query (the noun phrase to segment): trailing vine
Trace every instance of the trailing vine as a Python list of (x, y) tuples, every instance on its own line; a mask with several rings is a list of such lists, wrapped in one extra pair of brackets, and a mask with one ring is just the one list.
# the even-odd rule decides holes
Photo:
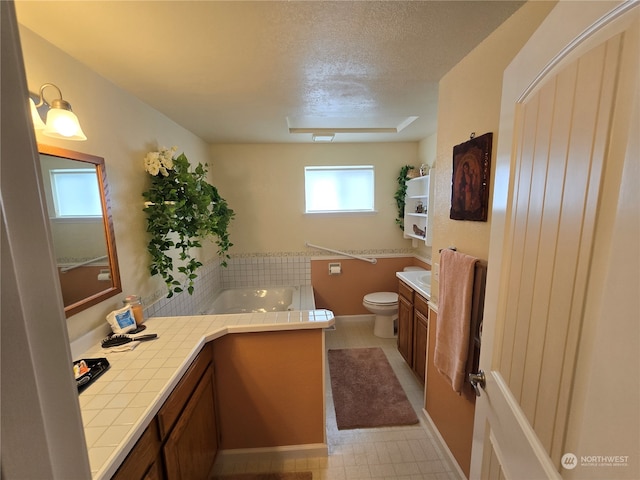
[(409, 171), (414, 169), (416, 167), (409, 165), (404, 165), (400, 170), (399, 175), (397, 179), (398, 183), (398, 187), (394, 196), (394, 198), (396, 201), (398, 211), (398, 215), (395, 221), (399, 226), (399, 228), (404, 232), (404, 218), (405, 200), (407, 188), (406, 182), (409, 179), (408, 174)]
[(163, 147), (157, 152), (149, 152), (145, 158), (145, 170), (151, 175), (151, 187), (141, 195), (146, 199), (144, 211), (147, 215), (147, 231), (151, 236), (147, 248), (151, 258), (149, 269), (151, 275), (160, 274), (168, 288), (168, 297), (183, 291), (182, 282), (175, 278), (173, 259), (169, 252), (176, 250), (182, 265), (176, 269), (185, 277), (188, 293), (192, 294), (194, 290), (194, 281), (197, 277), (196, 271), (203, 264), (192, 256), (192, 249), (202, 247), (200, 239), (215, 237), (222, 266), (227, 266), (228, 250), (232, 245), (227, 230), (234, 213), (227, 203), (219, 194), (216, 188), (206, 181), (207, 165), (199, 164), (192, 170), (187, 158), (183, 153), (174, 158), (176, 147), (169, 149)]

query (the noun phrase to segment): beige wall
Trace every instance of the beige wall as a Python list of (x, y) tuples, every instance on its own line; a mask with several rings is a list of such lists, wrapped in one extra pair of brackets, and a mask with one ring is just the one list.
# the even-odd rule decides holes
[[(433, 263), (439, 263), (439, 250), (453, 245), (461, 252), (486, 260), (488, 256), (491, 219), (490, 208), (487, 222), (458, 221), (449, 219), (451, 192), (452, 160), (453, 147), (469, 139), (472, 132), (478, 136), (493, 131), (493, 158), (495, 154), (497, 144), (503, 71), (535, 29), (552, 8), (556, 2), (528, 2), (442, 78), (439, 85), (437, 148), (435, 167), (431, 172), (434, 191), (431, 202), (431, 208), (434, 213), (433, 226)], [(436, 302), (438, 295), (438, 282), (433, 279), (432, 292)], [(491, 203), (494, 172), (492, 168), (489, 207)]]
[[(503, 71), (553, 6), (555, 2), (531, 2), (526, 4), (449, 72), (440, 83), (436, 162), (431, 172), (433, 189), (430, 208), (434, 213), (432, 259), (432, 265), (439, 262), (439, 249), (454, 246), (460, 251), (486, 260), (488, 256), (491, 219), (491, 209), (487, 222), (456, 221), (449, 219), (453, 147), (467, 140), (473, 131), (478, 136), (488, 132), (493, 132), (494, 157), (499, 123)], [(468, 477), (471, 452), (475, 397), (467, 391), (462, 397), (449, 388), (442, 388), (440, 375), (432, 368), (432, 353), (428, 353), (427, 392), (434, 386), (436, 394), (427, 394), (425, 407), (463, 471)], [(437, 305), (438, 299), (438, 283), (432, 275), (432, 298)], [(433, 342), (434, 331), (430, 329), (430, 342)], [(436, 312), (431, 311), (430, 322), (435, 318)], [(493, 185), (494, 172), (490, 174)], [(433, 353), (433, 343), (429, 351)]]
[[(214, 145), (210, 147), (213, 177), (219, 186), (220, 195), (226, 198), (236, 214), (230, 230), (233, 246), (230, 251), (231, 255), (300, 252), (308, 251), (311, 256), (332, 256), (342, 263), (343, 275), (328, 276), (327, 261), (318, 259), (311, 262), (311, 278), (318, 308), (328, 308), (338, 315), (368, 314), (361, 301), (366, 292), (397, 290), (396, 271), (413, 262), (410, 257), (382, 259), (375, 265), (306, 248), (304, 242), (357, 253), (403, 253), (410, 255), (412, 251), (411, 241), (403, 238), (402, 232), (396, 224), (397, 208), (394, 198), (399, 170), (405, 164), (420, 166), (418, 143), (344, 144), (266, 144)], [(376, 193), (375, 200), (376, 214), (310, 215), (304, 213), (304, 167), (314, 165), (346, 165), (351, 164), (374, 164)]]
[[(397, 212), (393, 196), (397, 188), (397, 175), (404, 164), (419, 165), (418, 143), (341, 144), (273, 144), (211, 145), (212, 173), (222, 195), (237, 213), (230, 231), (233, 244), (231, 254), (281, 252), (300, 252), (305, 250), (305, 242), (342, 250), (390, 250), (411, 248), (411, 242), (403, 238), (401, 230), (395, 223)], [(375, 202), (376, 214), (336, 214), (310, 215), (304, 213), (304, 167), (315, 165), (374, 165), (376, 191)]]
[[(396, 178), (401, 165), (420, 165), (418, 143), (303, 145), (209, 145), (163, 115), (82, 65), (26, 28), (20, 28), (29, 91), (37, 92), (42, 84), (49, 82), (58, 85), (80, 119), (88, 140), (84, 142), (64, 141), (38, 135), (37, 142), (104, 157), (111, 190), (111, 202), (123, 293), (68, 319), (69, 336), (72, 341), (104, 323), (106, 314), (119, 306), (125, 294), (139, 294), (148, 301), (162, 298), (166, 291), (160, 278), (150, 278), (147, 268), (149, 258), (146, 249), (147, 239), (142, 193), (148, 186), (148, 177), (143, 168), (143, 158), (147, 152), (161, 146), (177, 146), (194, 163), (201, 162), (210, 164), (210, 179), (237, 214), (231, 226), (232, 254), (304, 251), (304, 241), (341, 249), (355, 250), (406, 251), (412, 247), (395, 223), (396, 211), (393, 195), (397, 187)], [(376, 184), (376, 213), (371, 215), (314, 217), (304, 214), (304, 165), (325, 165), (329, 164), (371, 164), (375, 166)], [(200, 256), (206, 262), (215, 259), (216, 246), (209, 242)]]
[[(57, 84), (80, 118), (88, 141), (74, 142), (38, 137), (41, 142), (104, 157), (112, 196), (112, 209), (123, 289), (122, 294), (68, 319), (69, 336), (73, 340), (102, 324), (107, 313), (117, 307), (125, 294), (138, 294), (147, 299), (161, 298), (166, 290), (159, 278), (150, 279), (147, 269), (146, 235), (141, 193), (148, 184), (148, 178), (141, 165), (145, 153), (160, 146), (176, 145), (194, 162), (210, 163), (210, 181), (217, 186), (237, 215), (231, 227), (232, 254), (304, 251), (304, 241), (339, 249), (366, 251), (408, 251), (412, 242), (404, 239), (395, 222), (396, 208), (393, 198), (398, 170), (403, 165), (435, 164), (432, 181), (434, 191), (431, 210), (434, 214), (434, 250), (454, 243), (461, 251), (487, 258), (489, 223), (448, 221), (452, 147), (467, 138), (470, 132), (496, 131), (501, 73), (505, 60), (517, 50), (518, 38), (525, 38), (529, 29), (522, 27), (510, 32), (517, 40), (505, 42), (493, 35), (452, 70), (441, 83), (438, 136), (427, 137), (422, 143), (341, 144), (319, 145), (208, 145), (163, 115), (80, 64), (27, 29), (20, 29), (29, 89), (36, 92), (45, 81)], [(373, 164), (376, 169), (376, 214), (361, 216), (312, 216), (304, 214), (303, 166), (325, 164)], [(524, 24), (536, 24), (536, 12), (546, 11), (546, 2), (527, 7), (530, 16)], [(215, 246), (208, 244), (200, 258), (205, 262), (215, 258)], [(431, 249), (418, 244), (418, 253), (429, 258)]]
[(429, 167), (433, 167), (436, 159), (437, 143), (437, 134), (433, 133), (419, 142), (419, 156), (420, 164), (425, 164), (429, 166)]
[[(38, 135), (38, 142), (103, 157), (111, 190), (111, 202), (123, 291), (122, 295), (114, 297), (68, 319), (69, 337), (73, 340), (104, 323), (106, 314), (120, 305), (125, 294), (138, 294), (148, 298), (162, 298), (166, 291), (160, 278), (151, 279), (147, 270), (148, 256), (146, 250), (147, 238), (142, 193), (148, 185), (148, 178), (143, 168), (143, 159), (147, 151), (163, 146), (177, 145), (193, 162), (208, 162), (208, 147), (203, 141), (161, 114), (85, 67), (29, 30), (21, 27), (20, 33), (29, 90), (36, 93), (42, 84), (49, 82), (56, 84), (79, 118), (88, 140), (83, 142), (59, 140)], [(205, 260), (213, 257), (215, 249), (210, 247), (202, 256)], [(46, 95), (53, 93), (47, 90)]]

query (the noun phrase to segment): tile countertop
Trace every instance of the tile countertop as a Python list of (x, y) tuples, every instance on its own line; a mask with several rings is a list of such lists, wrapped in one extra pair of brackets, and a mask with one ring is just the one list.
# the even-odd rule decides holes
[[(427, 271), (404, 271), (402, 272), (396, 272), (396, 276), (401, 280), (412, 288), (429, 301), (431, 300), (431, 272)], [(428, 276), (429, 284), (422, 281), (424, 276)]]
[(323, 328), (331, 326), (335, 323), (333, 312), (326, 310), (300, 311), (151, 318), (144, 323), (147, 327), (143, 333), (157, 333), (158, 339), (140, 343), (131, 351), (106, 354), (99, 344), (84, 352), (79, 358), (107, 358), (111, 368), (79, 395), (79, 399), (92, 476), (95, 479), (110, 479), (182, 377), (205, 343), (230, 333), (278, 331)]

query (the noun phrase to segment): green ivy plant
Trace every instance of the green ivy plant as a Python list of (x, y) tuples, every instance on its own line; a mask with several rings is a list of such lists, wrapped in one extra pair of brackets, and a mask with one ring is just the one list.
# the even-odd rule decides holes
[(192, 249), (201, 247), (201, 239), (215, 237), (222, 266), (227, 266), (228, 250), (232, 245), (227, 230), (234, 213), (227, 203), (219, 194), (216, 188), (206, 181), (207, 165), (199, 164), (192, 170), (188, 160), (183, 153), (174, 158), (177, 147), (167, 149), (163, 147), (157, 152), (149, 152), (145, 158), (145, 170), (151, 175), (151, 187), (141, 195), (146, 199), (144, 211), (147, 215), (147, 232), (151, 235), (147, 248), (151, 258), (149, 269), (151, 275), (160, 274), (168, 288), (168, 297), (183, 291), (182, 284), (174, 275), (173, 259), (169, 254), (174, 250), (178, 252), (178, 258), (184, 263), (176, 269), (186, 278), (187, 292), (192, 295), (194, 288), (194, 281), (197, 277), (196, 271), (203, 264), (192, 256)]
[(406, 182), (409, 179), (408, 174), (409, 171), (414, 169), (415, 167), (410, 165), (406, 165), (401, 168), (399, 175), (397, 179), (398, 183), (398, 187), (394, 196), (394, 198), (396, 201), (398, 212), (398, 216), (395, 221), (399, 226), (399, 228), (404, 232), (404, 218), (405, 200), (407, 188)]

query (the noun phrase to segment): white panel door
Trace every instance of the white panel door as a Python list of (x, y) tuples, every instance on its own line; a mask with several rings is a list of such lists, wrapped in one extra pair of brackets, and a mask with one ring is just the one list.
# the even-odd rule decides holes
[[(543, 479), (560, 477), (561, 467), (578, 353), (594, 254), (594, 243), (601, 218), (615, 214), (616, 202), (603, 198), (603, 183), (621, 179), (605, 179), (607, 163), (625, 161), (614, 154), (610, 144), (620, 117), (617, 103), (628, 94), (628, 64), (638, 57), (637, 20), (638, 9), (622, 5), (616, 15), (602, 21), (602, 28), (595, 28), (573, 43), (540, 74), (530, 78), (531, 86), (510, 108), (503, 105), (503, 113), (513, 120), (504, 131), (505, 119), (501, 119), (496, 180), (496, 190), (504, 189), (504, 198), (497, 194), (494, 209), (480, 368), (485, 372), (486, 386), (476, 403), (471, 478)], [(508, 69), (503, 88), (510, 89)]]

